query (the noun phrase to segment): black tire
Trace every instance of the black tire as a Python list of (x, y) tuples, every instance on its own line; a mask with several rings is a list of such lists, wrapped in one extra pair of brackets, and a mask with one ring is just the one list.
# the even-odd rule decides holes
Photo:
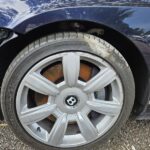
[(120, 77), (123, 85), (124, 91), (124, 102), (122, 110), (120, 115), (114, 126), (105, 134), (101, 137), (95, 141), (89, 144), (85, 145), (81, 147), (71, 148), (72, 150), (79, 149), (90, 149), (91, 146), (95, 146), (105, 141), (113, 135), (125, 122), (128, 118), (131, 112), (134, 103), (135, 91), (134, 81), (132, 73), (128, 64), (120, 53), (111, 45), (105, 41), (92, 35), (85, 34), (81, 33), (61, 33), (59, 34), (55, 34), (41, 38), (27, 46), (25, 49), (20, 52), (10, 65), (7, 71), (3, 81), (1, 92), (1, 102), (3, 114), (5, 119), (9, 125), (16, 135), (18, 137), (24, 142), (37, 149), (44, 150), (57, 150), (61, 148), (51, 147), (39, 142), (30, 136), (24, 129), (20, 123), (17, 116), (15, 107), (16, 99), (15, 101), (17, 89), (22, 79), (29, 69), (35, 64), (44, 58), (59, 52), (67, 51), (71, 50), (72, 51), (76, 50), (94, 54), (102, 58), (108, 62), (116, 71)]

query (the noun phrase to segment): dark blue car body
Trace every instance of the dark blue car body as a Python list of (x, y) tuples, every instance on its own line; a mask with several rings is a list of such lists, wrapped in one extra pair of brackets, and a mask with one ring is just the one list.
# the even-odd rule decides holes
[[(149, 111), (148, 112), (149, 106), (150, 82), (149, 83), (150, 73), (149, 75), (150, 69), (150, 0), (38, 0), (0, 0), (0, 39), (1, 43), (0, 48), (0, 77), (1, 83), (7, 68), (12, 60), (17, 54), (25, 45), (38, 37), (47, 33), (50, 33), (62, 31), (68, 31), (93, 32), (93, 33), (98, 31), (101, 32), (101, 29), (104, 29), (104, 33), (100, 33), (101, 38), (107, 39), (109, 41), (115, 41), (114, 46), (122, 50), (121, 52), (124, 56), (128, 55), (133, 73), (135, 77), (136, 85), (136, 98), (134, 110), (139, 119), (150, 118)], [(73, 21), (75, 24), (72, 28), (72, 23)]]

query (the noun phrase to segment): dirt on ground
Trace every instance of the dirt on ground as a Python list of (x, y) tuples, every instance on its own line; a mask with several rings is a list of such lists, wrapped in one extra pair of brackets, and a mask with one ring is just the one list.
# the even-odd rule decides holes
[[(150, 150), (150, 121), (137, 121), (133, 119), (130, 118), (129, 121), (127, 121), (126, 125), (120, 130), (116, 136), (115, 136), (110, 140), (104, 144), (98, 146), (100, 147), (92, 150)], [(34, 150), (34, 149), (28, 146), (23, 143), (13, 134), (8, 125), (3, 122), (0, 122), (0, 150)]]

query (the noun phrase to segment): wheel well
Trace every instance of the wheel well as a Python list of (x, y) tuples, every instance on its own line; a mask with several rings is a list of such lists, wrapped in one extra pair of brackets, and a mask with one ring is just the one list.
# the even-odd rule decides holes
[(100, 24), (90, 22), (74, 21), (67, 21), (65, 22), (58, 22), (40, 27), (24, 35), (19, 35), (19, 38), (17, 38), (9, 42), (5, 45), (1, 47), (0, 54), (0, 71), (1, 69), (0, 76), (0, 84), (9, 65), (16, 55), (27, 45), (33, 41), (39, 38), (48, 34), (50, 34), (58, 32), (67, 32), (71, 31), (78, 32), (83, 32), (91, 34), (98, 36), (103, 39), (110, 43), (115, 47), (117, 48), (127, 61), (132, 70), (135, 81), (136, 91), (136, 97), (134, 109), (137, 113), (139, 113), (143, 110), (145, 105), (147, 101), (147, 96), (145, 92), (147, 88), (148, 78), (148, 69), (146, 64), (142, 55), (136, 46), (128, 39), (124, 36), (118, 32), (110, 28), (103, 25), (98, 25)]

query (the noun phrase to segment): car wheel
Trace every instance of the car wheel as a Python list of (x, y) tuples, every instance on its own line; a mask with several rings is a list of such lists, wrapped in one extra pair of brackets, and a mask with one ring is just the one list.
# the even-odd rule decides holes
[(30, 44), (14, 59), (6, 73), (2, 86), (1, 94), (2, 104), (2, 109), (6, 120), (16, 135), (23, 141), (37, 149), (48, 149), (52, 150), (63, 149), (88, 149), (101, 143), (115, 133), (127, 119), (133, 107), (135, 92), (133, 75), (128, 64), (120, 53), (112, 45), (101, 39), (92, 35), (80, 33), (61, 33), (44, 37)]

